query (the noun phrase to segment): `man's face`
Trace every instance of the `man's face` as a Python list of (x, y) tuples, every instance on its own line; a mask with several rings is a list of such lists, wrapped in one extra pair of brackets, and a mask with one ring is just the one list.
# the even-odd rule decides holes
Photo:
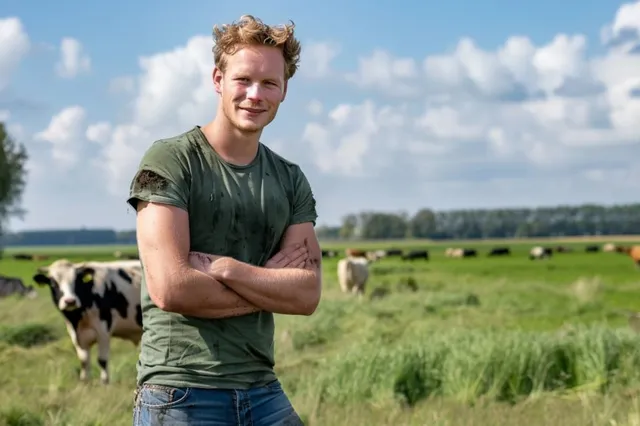
[(287, 84), (284, 77), (285, 64), (283, 55), (279, 49), (268, 46), (248, 46), (238, 50), (234, 55), (227, 55), (226, 71), (222, 73), (218, 68), (214, 70), (214, 83), (216, 90), (221, 96), (222, 111), (233, 126), (242, 132), (249, 133), (259, 132), (274, 119), (280, 104), (285, 98)]

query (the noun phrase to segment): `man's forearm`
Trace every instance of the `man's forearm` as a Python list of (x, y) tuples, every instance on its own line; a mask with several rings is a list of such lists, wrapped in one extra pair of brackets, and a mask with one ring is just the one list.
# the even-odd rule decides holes
[(255, 266), (232, 259), (227, 259), (226, 266), (223, 271), (217, 274), (214, 273), (214, 277), (225, 284), (251, 303), (267, 311), (275, 313), (298, 315), (309, 315), (314, 312), (319, 302), (321, 289), (320, 280), (320, 272), (316, 270), (296, 268), (273, 269)]
[(174, 282), (168, 285), (166, 300), (167, 306), (163, 309), (185, 315), (206, 318), (220, 318), (244, 315), (250, 313), (259, 311), (259, 308), (217, 280), (203, 272), (190, 267), (185, 267), (176, 278)]

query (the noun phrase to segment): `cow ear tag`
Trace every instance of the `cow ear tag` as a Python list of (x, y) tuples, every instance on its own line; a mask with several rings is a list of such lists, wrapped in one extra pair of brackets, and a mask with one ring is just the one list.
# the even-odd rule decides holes
[(92, 278), (92, 274), (87, 272), (88, 273), (85, 273), (82, 279), (82, 280), (84, 283), (88, 283), (91, 282)]

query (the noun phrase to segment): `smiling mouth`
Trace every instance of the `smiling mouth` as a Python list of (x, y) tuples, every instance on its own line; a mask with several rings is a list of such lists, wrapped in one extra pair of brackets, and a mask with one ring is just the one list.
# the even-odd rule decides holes
[(250, 113), (256, 114), (261, 113), (266, 111), (261, 109), (247, 108), (241, 108), (243, 107), (239, 108)]

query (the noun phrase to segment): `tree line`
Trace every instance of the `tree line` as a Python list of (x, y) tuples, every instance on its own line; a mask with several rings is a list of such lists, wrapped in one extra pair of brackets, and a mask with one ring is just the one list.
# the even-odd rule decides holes
[[(346, 215), (339, 226), (317, 226), (316, 231), (320, 239), (378, 239), (426, 238), (435, 240), (458, 239), (510, 238), (640, 234), (640, 204), (631, 204), (607, 206), (592, 204), (573, 206), (567, 205), (551, 207), (525, 208), (471, 209), (440, 211), (424, 208), (411, 215), (405, 212), (391, 212), (369, 211)], [(22, 215), (26, 212), (21, 208), (21, 197), (25, 187), (27, 174), (26, 167), (28, 156), (24, 145), (17, 143), (8, 133), (4, 125), (0, 121), (0, 250), (3, 245), (15, 246), (99, 244), (135, 244), (135, 230), (117, 231), (109, 229), (40, 230), (11, 233), (4, 232), (8, 218)]]
[(320, 239), (363, 239), (372, 240), (415, 238), (425, 238), (437, 240), (458, 239), (480, 239), (609, 235), (627, 235), (640, 234), (640, 203), (605, 206), (595, 204), (573, 205), (564, 205), (552, 207), (524, 208), (464, 209), (445, 211), (437, 211), (427, 208), (420, 209), (412, 216), (404, 212), (378, 212), (370, 211), (344, 216), (341, 226), (318, 226), (316, 231)]

